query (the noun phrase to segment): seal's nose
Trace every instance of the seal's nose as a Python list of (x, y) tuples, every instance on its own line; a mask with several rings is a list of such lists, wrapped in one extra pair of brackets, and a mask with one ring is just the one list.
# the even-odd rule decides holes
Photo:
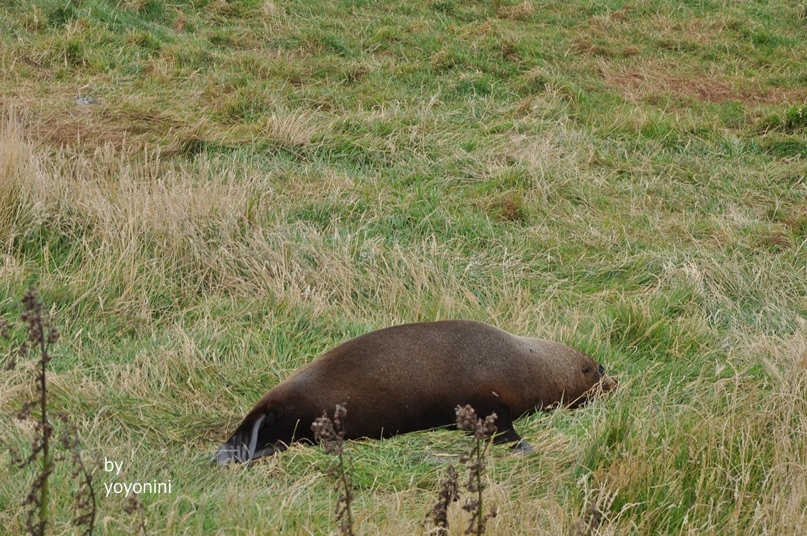
[(608, 374), (603, 374), (600, 381), (601, 383), (602, 389), (604, 392), (615, 391), (618, 386), (618, 381), (614, 379)]

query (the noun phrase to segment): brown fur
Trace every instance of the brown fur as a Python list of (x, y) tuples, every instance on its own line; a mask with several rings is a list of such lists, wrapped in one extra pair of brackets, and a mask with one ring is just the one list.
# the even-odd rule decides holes
[(595, 385), (607, 391), (615, 388), (616, 384), (597, 363), (583, 353), (556, 342), (516, 336), (484, 323), (469, 321), (441, 321), (396, 326), (369, 333), (343, 343), (293, 374), (268, 392), (255, 406), (216, 455), (217, 463), (244, 462), (281, 450), (293, 441), (314, 440), (310, 424), (325, 411), (332, 412), (338, 403), (348, 409), (344, 425), (347, 439), (388, 437), (400, 433), (450, 426), (455, 421), (455, 406), (469, 404), (482, 416), (497, 412), (498, 443), (521, 441), (511, 421), (524, 414), (562, 403), (570, 407), (580, 405)]

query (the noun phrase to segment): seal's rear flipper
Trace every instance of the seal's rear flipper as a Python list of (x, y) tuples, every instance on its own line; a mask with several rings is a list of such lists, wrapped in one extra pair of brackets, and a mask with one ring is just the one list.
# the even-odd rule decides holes
[(218, 465), (226, 465), (232, 462), (237, 463), (247, 463), (264, 456), (274, 454), (276, 449), (273, 445), (259, 443), (259, 436), (262, 428), (272, 425), (277, 419), (276, 413), (270, 412), (257, 415), (253, 423), (243, 422), (229, 440), (218, 449), (215, 456), (215, 460)]

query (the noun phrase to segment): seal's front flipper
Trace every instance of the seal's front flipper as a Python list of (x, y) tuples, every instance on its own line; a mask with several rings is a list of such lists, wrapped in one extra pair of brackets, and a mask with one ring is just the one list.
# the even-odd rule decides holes
[(494, 443), (499, 444), (508, 443), (512, 443), (511, 448), (515, 454), (525, 454), (533, 451), (533, 448), (531, 444), (521, 438), (519, 434), (511, 427), (500, 434), (496, 435), (494, 439)]
[(521, 436), (515, 431), (509, 408), (505, 406), (500, 406), (496, 411), (497, 418), (495, 422), (498, 432), (494, 437), (494, 444), (500, 444), (517, 442), (521, 442), (522, 440)]
[(527, 454), (533, 451), (532, 445), (526, 441), (522, 439), (515, 443), (511, 448), (514, 454)]

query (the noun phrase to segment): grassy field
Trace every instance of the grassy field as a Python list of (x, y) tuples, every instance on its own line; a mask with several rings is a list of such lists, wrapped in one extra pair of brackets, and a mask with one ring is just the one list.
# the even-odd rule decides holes
[[(171, 481), (172, 493), (142, 494), (147, 534), (334, 534), (336, 495), (322, 449), (299, 446), (247, 469), (213, 467), (210, 457), (256, 400), (269, 388), (332, 346), (366, 331), (408, 321), (465, 318), (487, 321), (514, 333), (559, 340), (588, 352), (620, 380), (620, 391), (578, 411), (561, 410), (520, 419), (516, 426), (537, 451), (521, 458), (495, 446), (490, 453), (488, 500), (499, 508), (488, 534), (575, 535), (575, 522), (595, 507), (603, 517), (594, 535), (793, 535), (807, 528), (807, 53), (807, 3), (799, 1), (525, 0), (392, 2), (363, 0), (10, 0), (0, 6), (0, 315), (17, 317), (26, 287), (37, 284), (62, 333), (50, 364), (53, 410), (68, 412), (79, 427), (86, 459), (122, 463), (119, 476), (97, 468), (98, 534), (133, 534), (139, 519), (123, 511), (125, 496), (104, 491), (104, 484)], [(354, 512), (358, 534), (419, 534), (444, 472), (469, 442), (459, 433), (436, 431), (347, 445), (356, 489)], [(0, 376), (0, 534), (22, 534), (26, 515), (19, 507), (35, 475), (12, 466), (10, 449), (30, 450), (32, 427), (13, 418), (33, 391), (34, 364), (28, 360)], [(63, 466), (54, 474), (53, 534), (70, 534), (74, 486)], [(463, 533), (463, 511), (451, 511), (452, 534)]]

